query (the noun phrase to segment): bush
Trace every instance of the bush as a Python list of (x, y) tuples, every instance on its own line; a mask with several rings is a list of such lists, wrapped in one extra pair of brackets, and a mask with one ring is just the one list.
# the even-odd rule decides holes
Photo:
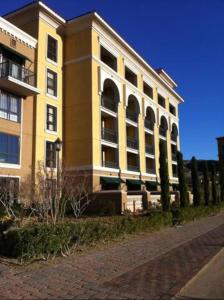
[(69, 222), (55, 225), (49, 224), (39, 224), (35, 226), (16, 229), (10, 231), (0, 239), (0, 254), (11, 257), (18, 258), (21, 260), (26, 260), (60, 254), (65, 252), (73, 246), (78, 244), (81, 245), (89, 245), (101, 240), (102, 241), (107, 241), (118, 238), (120, 235), (135, 233), (140, 231), (153, 230), (159, 229), (164, 226), (171, 225), (172, 221), (172, 217), (170, 213), (158, 212), (152, 212), (144, 216), (139, 216), (135, 217), (131, 216), (122, 216), (102, 218), (84, 219), (73, 222)]

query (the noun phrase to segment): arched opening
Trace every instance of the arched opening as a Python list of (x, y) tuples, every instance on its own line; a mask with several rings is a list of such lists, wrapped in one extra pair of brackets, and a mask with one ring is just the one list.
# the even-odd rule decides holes
[(108, 79), (107, 78), (104, 82), (102, 95), (101, 100), (101, 105), (106, 108), (114, 112), (117, 112), (118, 102), (119, 104), (120, 98), (119, 91), (116, 85), (112, 80)]
[[(131, 171), (139, 171), (139, 155), (137, 151), (139, 148), (138, 127), (138, 118), (140, 111), (140, 109), (139, 104), (137, 99), (134, 95), (130, 95), (128, 98), (128, 103), (126, 110), (126, 120), (127, 118), (126, 126), (127, 146), (127, 169)], [(133, 149), (136, 150), (136, 153), (133, 153)], [(128, 122), (128, 121), (132, 121), (133, 122)], [(131, 123), (134, 122), (135, 124)]]
[(155, 120), (155, 114), (152, 108), (151, 107), (147, 107), (145, 119), (145, 128), (146, 128), (153, 131), (154, 130)]
[(118, 161), (119, 161), (118, 156), (118, 152), (116, 144), (118, 144), (118, 120), (117, 115), (113, 112), (117, 113), (119, 100), (119, 92), (117, 87), (115, 83), (110, 79), (106, 79), (104, 83), (102, 95), (101, 100), (101, 148), (102, 166), (108, 168), (112, 168), (117, 169), (119, 168)]
[(178, 133), (178, 129), (176, 124), (174, 122), (172, 126), (171, 136), (171, 140), (175, 142), (177, 142)]
[(168, 124), (166, 119), (163, 115), (160, 120), (159, 133), (161, 136), (166, 137), (166, 135), (168, 128)]
[(126, 110), (126, 118), (137, 123), (138, 122), (138, 118), (140, 111), (140, 109), (138, 101), (136, 97), (132, 95), (131, 94), (128, 98), (128, 104)]

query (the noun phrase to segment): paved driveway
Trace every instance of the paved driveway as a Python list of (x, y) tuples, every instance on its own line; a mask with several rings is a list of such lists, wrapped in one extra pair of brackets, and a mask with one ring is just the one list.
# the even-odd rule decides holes
[(88, 250), (80, 254), (75, 254), (68, 258), (58, 258), (53, 261), (37, 263), (27, 267), (13, 268), (0, 263), (0, 293), (1, 299), (103, 299), (166, 299), (170, 299), (221, 249), (224, 243), (224, 215), (220, 215), (189, 223), (182, 227), (176, 228), (168, 228), (158, 232), (139, 235), (118, 242)]

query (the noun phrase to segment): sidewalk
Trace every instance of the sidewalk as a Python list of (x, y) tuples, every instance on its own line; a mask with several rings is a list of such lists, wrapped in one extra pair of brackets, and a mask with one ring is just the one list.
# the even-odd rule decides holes
[(32, 264), (31, 266), (14, 268), (0, 264), (0, 291), (1, 299), (91, 299), (131, 299), (169, 299), (173, 296), (221, 249), (221, 245), (224, 241), (224, 215), (218, 215), (187, 224), (178, 228), (168, 228), (158, 232), (139, 235), (114, 243), (89, 250), (81, 254), (75, 254), (68, 258), (57, 258), (53, 261)]
[[(215, 299), (220, 299), (220, 300), (224, 299), (224, 248), (197, 274), (190, 280), (185, 287), (181, 289), (181, 290), (175, 298), (176, 300), (193, 299), (206, 299), (210, 300)], [(222, 246), (224, 247), (224, 244)]]

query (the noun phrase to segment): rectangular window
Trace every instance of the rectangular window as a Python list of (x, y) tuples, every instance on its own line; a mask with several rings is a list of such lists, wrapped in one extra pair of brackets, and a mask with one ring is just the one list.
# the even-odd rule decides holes
[(51, 142), (47, 141), (46, 144), (46, 167), (52, 168), (56, 168), (56, 151), (54, 142)]
[(20, 138), (17, 136), (7, 134), (3, 133), (0, 133), (0, 163), (19, 164), (20, 146)]
[(49, 105), (47, 105), (47, 130), (54, 131), (56, 132), (57, 130), (57, 108), (53, 106)]
[(108, 51), (108, 50), (101, 46), (101, 60), (111, 68), (116, 71), (117, 71), (117, 58)]
[(143, 92), (152, 99), (153, 99), (153, 90), (145, 81), (143, 84)]
[(2, 118), (16, 122), (20, 122), (20, 113), (21, 101), (20, 97), (7, 93), (3, 91), (0, 91), (0, 118)]
[(125, 79), (126, 79), (130, 82), (135, 86), (137, 87), (137, 75), (129, 69), (130, 68), (125, 67)]
[(48, 34), (47, 49), (47, 58), (48, 58), (53, 61), (56, 62), (57, 62), (58, 45), (58, 44), (57, 40), (49, 35)]
[(57, 73), (56, 73), (51, 70), (47, 69), (47, 93), (50, 95), (57, 97)]
[(169, 107), (169, 109), (170, 113), (174, 115), (175, 117), (176, 115), (176, 108), (174, 106), (170, 104)]

